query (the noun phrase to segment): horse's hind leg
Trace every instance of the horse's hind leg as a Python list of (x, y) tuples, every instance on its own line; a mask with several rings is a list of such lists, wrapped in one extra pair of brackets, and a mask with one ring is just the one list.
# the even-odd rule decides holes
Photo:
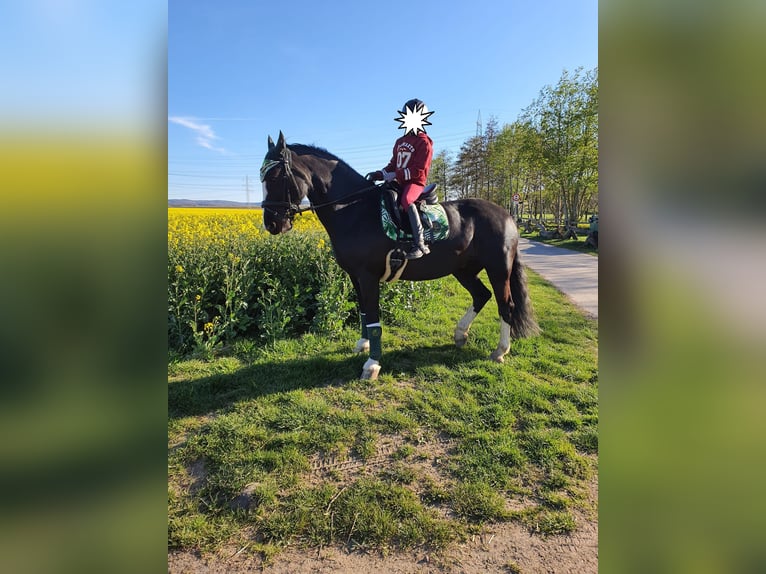
[(500, 317), (500, 336), (498, 347), (490, 354), (490, 359), (500, 363), (504, 362), (504, 356), (510, 351), (511, 332), (512, 316), (514, 309), (514, 302), (511, 294), (510, 279), (510, 269), (506, 270), (491, 271), (488, 269), (488, 276), (492, 285)]
[(456, 346), (461, 347), (465, 345), (470, 327), (475, 318), (491, 297), (491, 293), (478, 277), (477, 273), (463, 272), (458, 272), (453, 275), (462, 286), (468, 290), (472, 297), (472, 304), (457, 324), (454, 334), (454, 339)]
[(500, 339), (497, 349), (490, 354), (490, 359), (496, 362), (503, 363), (504, 361), (504, 357), (510, 350), (510, 325), (503, 320), (500, 320)]

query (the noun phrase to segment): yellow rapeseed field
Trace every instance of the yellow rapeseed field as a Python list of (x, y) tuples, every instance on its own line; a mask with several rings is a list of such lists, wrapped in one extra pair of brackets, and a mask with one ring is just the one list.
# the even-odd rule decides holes
[[(169, 346), (181, 350), (211, 350), (224, 341), (230, 341), (242, 333), (283, 334), (290, 329), (296, 332), (322, 322), (326, 324), (331, 309), (344, 310), (350, 289), (332, 256), (327, 235), (313, 212), (307, 212), (295, 218), (293, 230), (284, 236), (274, 237), (263, 228), (263, 211), (259, 209), (191, 208), (168, 208), (168, 280)], [(334, 310), (336, 323), (342, 319)]]
[[(256, 240), (268, 234), (263, 227), (263, 209), (200, 208), (168, 208), (168, 245), (169, 249), (177, 246), (179, 242), (200, 241), (208, 243), (217, 243), (222, 245), (236, 237), (243, 240)], [(297, 232), (306, 231), (323, 231), (321, 224), (313, 212), (307, 212), (295, 218), (293, 231)]]
[[(204, 357), (241, 337), (270, 341), (309, 332), (336, 334), (346, 325), (355, 321), (356, 298), (350, 280), (337, 264), (326, 232), (314, 213), (308, 212), (295, 217), (292, 231), (274, 237), (263, 228), (263, 211), (259, 209), (193, 208), (168, 208), (168, 344), (171, 351), (183, 354), (195, 353)], [(387, 306), (381, 312), (385, 320), (391, 320), (398, 309), (410, 309), (415, 303), (433, 295), (428, 283), (395, 282), (381, 287)]]

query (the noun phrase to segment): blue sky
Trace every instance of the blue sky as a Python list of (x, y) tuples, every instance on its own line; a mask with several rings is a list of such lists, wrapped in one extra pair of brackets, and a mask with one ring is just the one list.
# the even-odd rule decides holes
[(4, 128), (11, 127), (23, 132), (96, 131), (128, 132), (138, 130), (157, 133), (157, 109), (160, 98), (164, 102), (165, 41), (167, 5), (163, 0), (132, 0), (128, 2), (104, 2), (100, 0), (25, 0), (20, 2), (4, 2), (0, 10), (0, 111), (0, 121)]
[(446, 149), (455, 154), (462, 143), (475, 134), (478, 114), (484, 123), (493, 115), (501, 125), (514, 121), (547, 84), (556, 84), (563, 71), (598, 66), (598, 1), (576, 0), (437, 2), (296, 1), (291, 2), (170, 0), (168, 6), (168, 198), (247, 200), (245, 178), (249, 177), (250, 201), (261, 201), (261, 185), (257, 178), (269, 134), (275, 139), (281, 129), (290, 143), (316, 144), (341, 157), (363, 175), (388, 163), (394, 140), (403, 133), (395, 119), (399, 108), (410, 98), (420, 98), (434, 113), (427, 131), (434, 141), (435, 153)]

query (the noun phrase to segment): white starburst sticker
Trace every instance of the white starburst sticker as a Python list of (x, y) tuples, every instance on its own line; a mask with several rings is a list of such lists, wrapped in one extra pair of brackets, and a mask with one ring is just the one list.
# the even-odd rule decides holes
[(405, 112), (399, 112), (399, 117), (394, 119), (401, 123), (398, 129), (405, 129), (405, 135), (413, 134), (417, 135), (421, 132), (425, 132), (424, 126), (433, 125), (426, 119), (435, 112), (428, 111), (423, 103), (419, 103), (412, 108), (405, 106)]

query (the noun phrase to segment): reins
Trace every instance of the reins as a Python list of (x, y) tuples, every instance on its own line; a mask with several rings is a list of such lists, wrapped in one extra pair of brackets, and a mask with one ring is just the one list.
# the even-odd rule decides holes
[(333, 205), (339, 204), (350, 198), (360, 195), (365, 194), (375, 189), (379, 189), (379, 186), (375, 185), (372, 185), (332, 201), (330, 201), (315, 205), (311, 205), (307, 208), (303, 208), (296, 213), (301, 213), (307, 211), (315, 211), (313, 210)]
[(261, 206), (264, 210), (269, 211), (278, 216), (280, 214), (270, 207), (286, 207), (286, 217), (292, 218), (296, 215), (309, 211), (317, 212), (316, 210), (326, 207), (343, 203), (347, 200), (380, 188), (376, 185), (372, 185), (361, 189), (337, 199), (318, 204), (310, 204), (308, 207), (302, 208), (291, 201), (289, 185), (290, 183), (298, 194), (299, 189), (290, 165), (289, 154), (289, 149), (285, 148), (281, 154), (280, 160), (265, 160), (260, 172), (261, 182), (265, 181), (266, 175), (272, 169), (278, 165), (282, 165), (284, 170), (283, 175), (286, 180), (285, 193), (286, 201), (264, 200), (261, 202)]

